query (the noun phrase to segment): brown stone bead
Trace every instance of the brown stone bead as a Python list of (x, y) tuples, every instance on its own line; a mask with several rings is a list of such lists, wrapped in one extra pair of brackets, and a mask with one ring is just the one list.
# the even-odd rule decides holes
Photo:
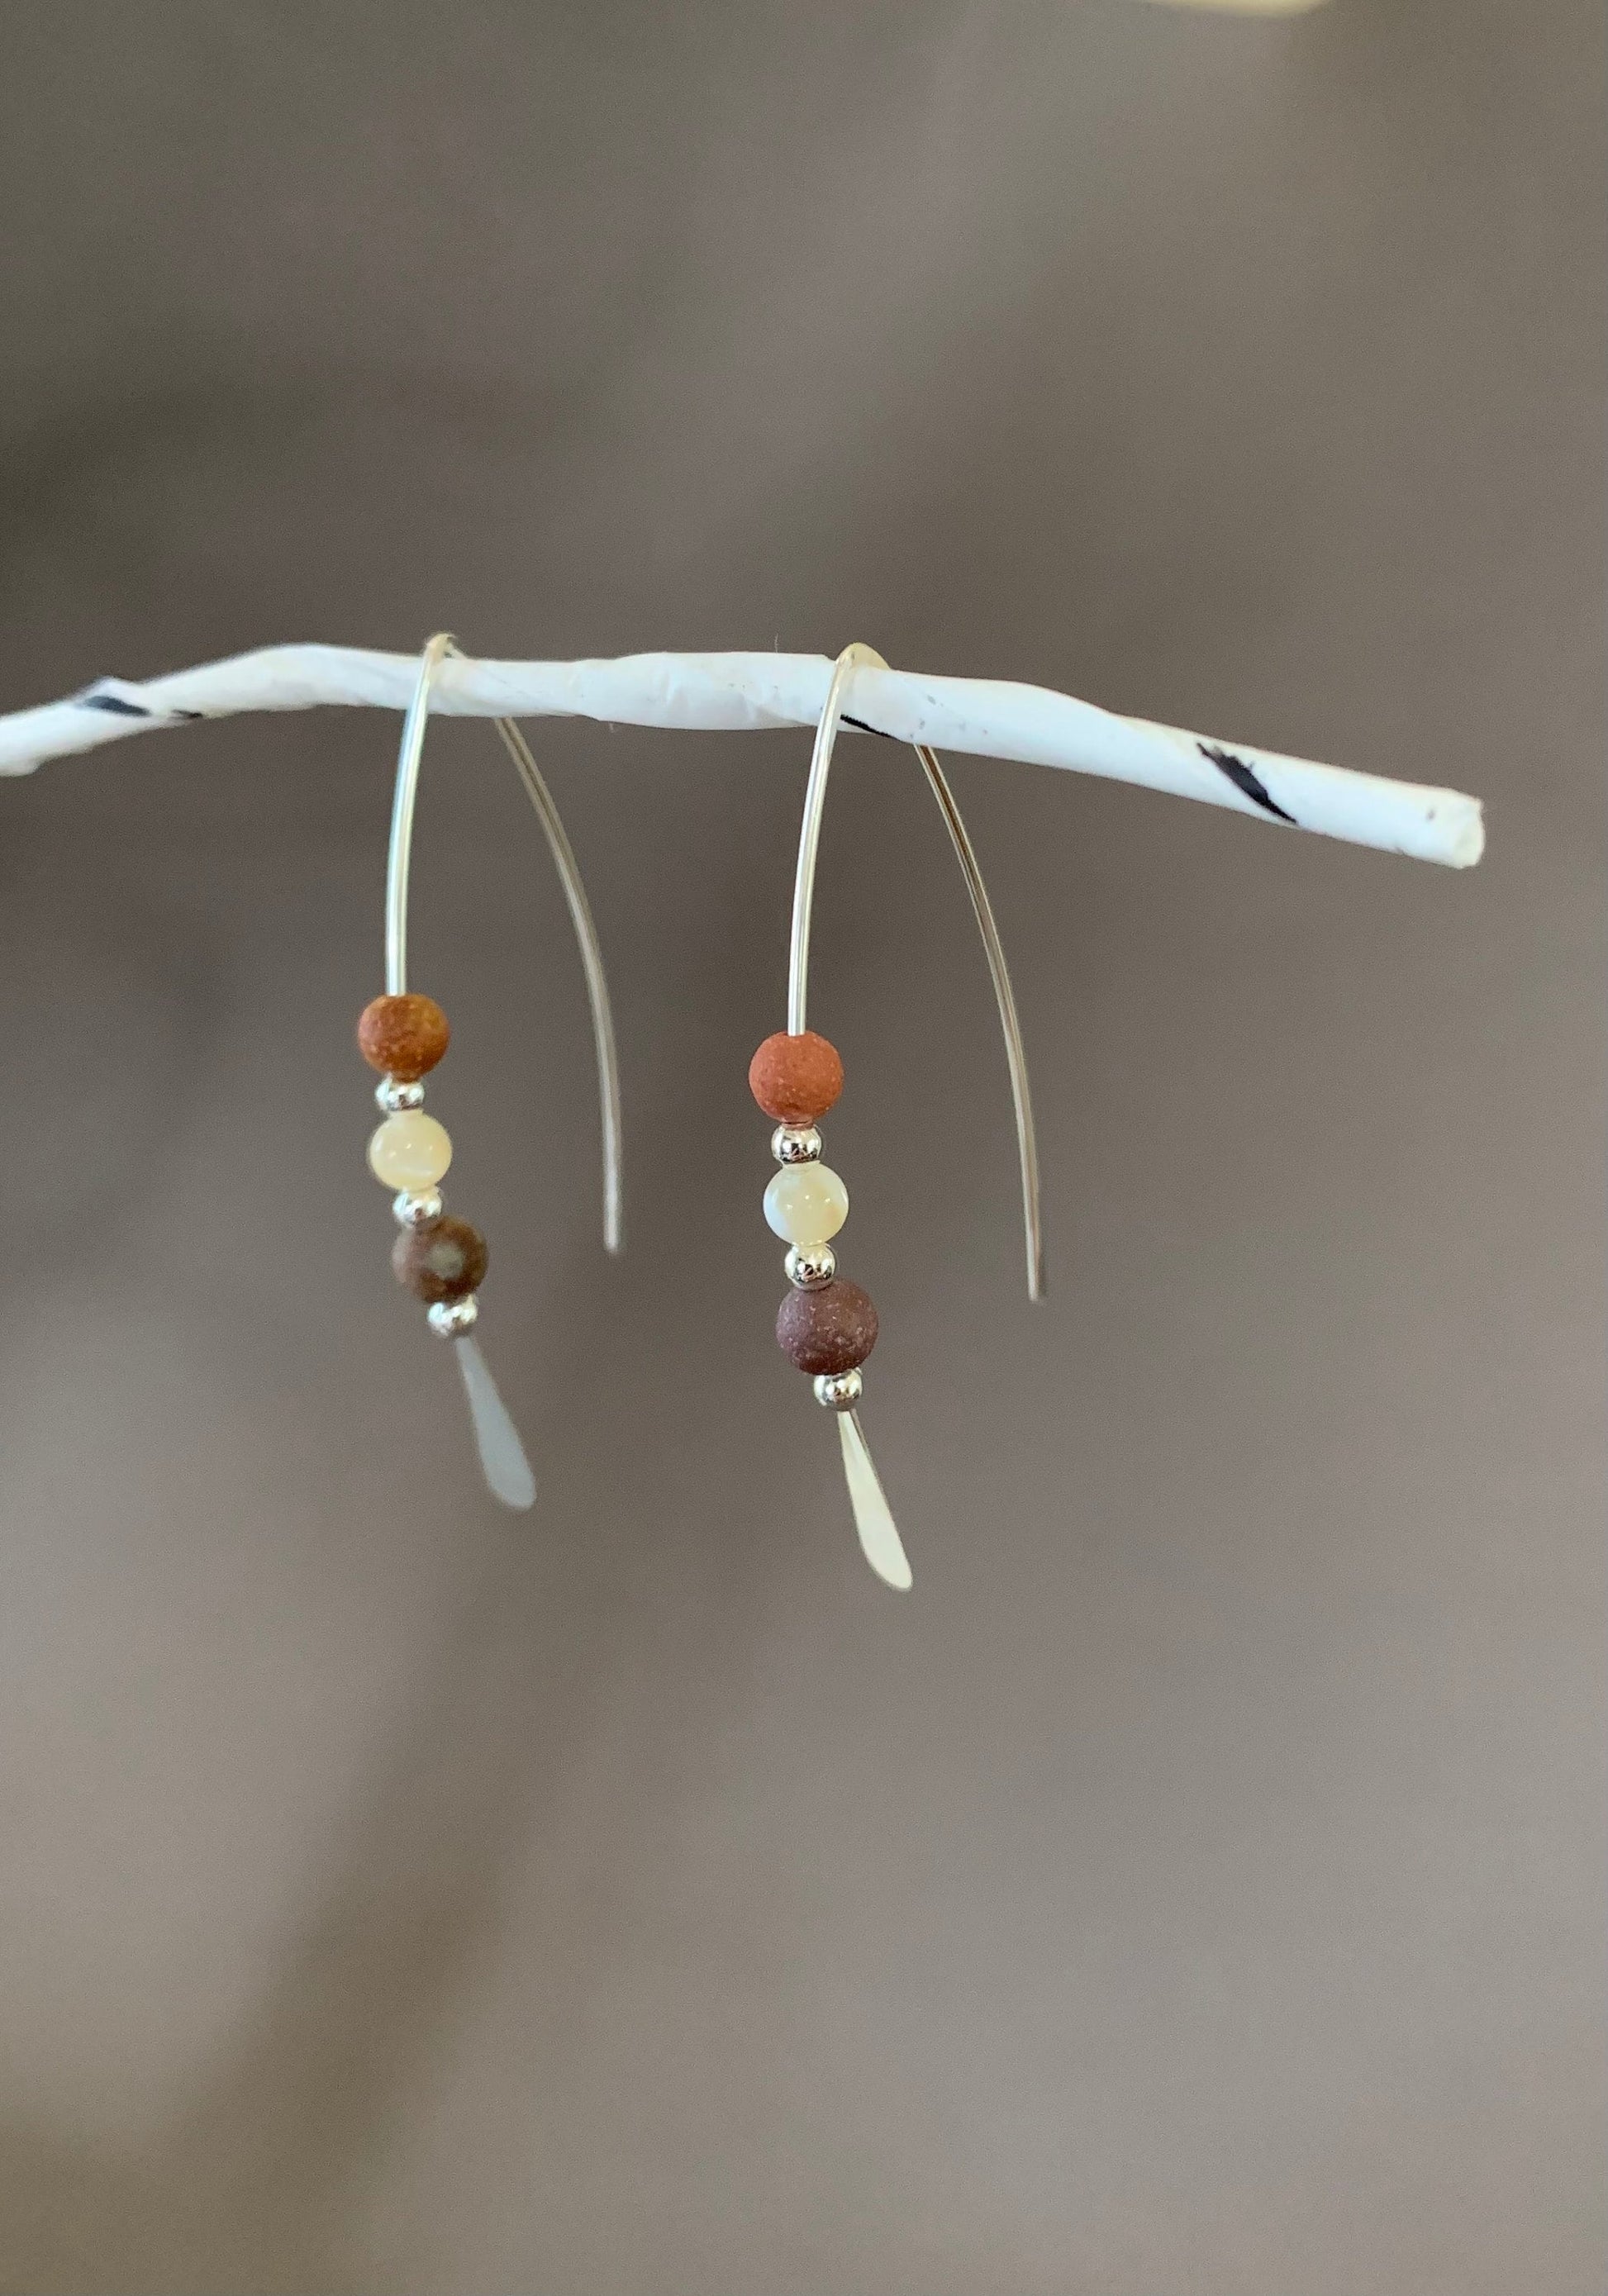
[(415, 1082), (436, 1066), (447, 1050), (450, 1028), (442, 1009), (425, 995), (411, 994), (376, 996), (364, 1010), (357, 1023), (357, 1041), (364, 1058), (375, 1070), (400, 1081)]
[(823, 1285), (793, 1291), (783, 1303), (776, 1320), (777, 1345), (799, 1370), (813, 1375), (834, 1374), (860, 1365), (874, 1349), (878, 1332), (878, 1314), (868, 1294), (855, 1283), (836, 1277)]
[(794, 1127), (812, 1125), (835, 1103), (843, 1089), (844, 1075), (841, 1056), (830, 1041), (809, 1030), (795, 1036), (779, 1032), (765, 1039), (753, 1056), (748, 1075), (751, 1090), (760, 1109), (775, 1121)]
[(458, 1300), (476, 1292), (484, 1278), (488, 1264), (488, 1248), (480, 1233), (466, 1221), (446, 1215), (427, 1227), (405, 1231), (393, 1246), (392, 1263), (397, 1278), (418, 1298), (430, 1305)]

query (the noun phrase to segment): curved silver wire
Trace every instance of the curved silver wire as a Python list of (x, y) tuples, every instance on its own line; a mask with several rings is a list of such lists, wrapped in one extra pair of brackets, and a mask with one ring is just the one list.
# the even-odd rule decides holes
[[(623, 1250), (623, 1132), (618, 1053), (601, 947), (578, 864), (554, 799), (516, 722), (505, 717), (493, 721), (537, 816), (557, 869), (579, 948), (591, 1015), (598, 1074), (603, 1144), (604, 1246), (611, 1255)], [(450, 633), (438, 633), (423, 650), (418, 677), (404, 721), (398, 755), (389, 844), (385, 903), (385, 972), (388, 995), (406, 994), (409, 882), (414, 823), (431, 689), (441, 661), (458, 650)]]
[[(1025, 1046), (1001, 938), (975, 853), (954, 795), (932, 750), (915, 743), (915, 752), (943, 817), (965, 882), (985, 950), (1005, 1041), (1019, 1152), (1029, 1299), (1043, 1299), (1046, 1286), (1038, 1160)], [(800, 831), (790, 939), (787, 1033), (797, 1036), (806, 1029), (813, 896), (829, 771), (849, 681), (857, 667), (888, 668), (883, 659), (867, 645), (854, 644), (837, 659), (816, 734)]]
[(423, 651), (417, 679), (404, 720), (399, 748), (389, 841), (385, 902), (385, 969), (387, 995), (406, 994), (406, 949), (410, 868), (414, 816), (431, 688), (440, 664), (455, 644), (450, 633), (439, 633), (431, 638)]
[(603, 1238), (606, 1250), (616, 1256), (623, 1250), (622, 1113), (618, 1053), (601, 947), (577, 860), (550, 791), (516, 721), (505, 718), (493, 721), (540, 822), (557, 868), (581, 956), (592, 1021), (598, 1078), (603, 1157)]

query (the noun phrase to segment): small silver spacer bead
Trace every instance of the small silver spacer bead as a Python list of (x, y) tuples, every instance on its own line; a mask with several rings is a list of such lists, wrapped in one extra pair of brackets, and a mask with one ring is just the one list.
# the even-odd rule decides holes
[(771, 1150), (776, 1161), (783, 1167), (820, 1160), (823, 1146), (821, 1134), (816, 1127), (793, 1127), (780, 1125), (772, 1135)]
[(471, 1294), (458, 1299), (432, 1304), (427, 1310), (427, 1320), (431, 1331), (443, 1338), (456, 1339), (465, 1336), (474, 1326), (478, 1319), (478, 1300), (474, 1294)]
[(792, 1245), (785, 1255), (784, 1270), (790, 1283), (800, 1289), (816, 1288), (831, 1281), (836, 1274), (835, 1252), (828, 1243), (805, 1246)]
[(381, 1080), (375, 1089), (374, 1097), (379, 1107), (385, 1112), (393, 1113), (414, 1111), (423, 1107), (424, 1101), (424, 1088), (422, 1081), (396, 1079), (388, 1076)]
[(838, 1374), (817, 1375), (812, 1383), (816, 1398), (823, 1406), (841, 1412), (853, 1409), (863, 1395), (863, 1379), (858, 1368), (852, 1368)]
[(417, 1229), (431, 1226), (441, 1218), (444, 1207), (440, 1191), (433, 1189), (418, 1193), (405, 1191), (399, 1193), (393, 1198), (393, 1214), (398, 1225), (406, 1228)]

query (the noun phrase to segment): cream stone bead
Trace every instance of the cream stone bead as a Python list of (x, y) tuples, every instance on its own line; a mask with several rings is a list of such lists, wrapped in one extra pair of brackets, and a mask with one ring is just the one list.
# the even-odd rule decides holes
[(823, 1245), (840, 1231), (848, 1217), (849, 1197), (845, 1184), (834, 1171), (816, 1161), (782, 1168), (769, 1182), (764, 1195), (764, 1216), (772, 1231), (789, 1243), (802, 1247)]
[(453, 1152), (449, 1135), (442, 1123), (420, 1110), (390, 1114), (374, 1131), (368, 1144), (368, 1160), (374, 1176), (388, 1191), (418, 1193), (432, 1189), (449, 1168)]

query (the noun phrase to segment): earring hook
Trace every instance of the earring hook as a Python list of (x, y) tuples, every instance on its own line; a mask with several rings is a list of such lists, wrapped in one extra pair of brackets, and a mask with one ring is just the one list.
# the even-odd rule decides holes
[[(518, 725), (509, 718), (493, 720), (540, 823), (560, 878), (580, 954), (591, 1016), (598, 1074), (603, 1169), (603, 1242), (611, 1255), (622, 1250), (622, 1118), (618, 1052), (601, 946), (575, 856), (552, 795)], [(404, 720), (399, 749), (388, 851), (385, 905), (385, 965), (387, 995), (406, 994), (410, 867), (416, 800), (431, 688), (443, 660), (459, 651), (451, 634), (443, 632), (431, 637), (421, 656), (418, 676)]]
[[(931, 748), (917, 743), (915, 750), (943, 817), (964, 877), (984, 947), (1005, 1041), (1018, 1145), (1029, 1296), (1035, 1302), (1045, 1296), (1045, 1272), (1038, 1160), (1025, 1046), (1003, 945), (974, 849), (949, 784)], [(868, 645), (853, 643), (838, 657), (817, 726), (807, 787), (797, 861), (790, 939), (787, 1029), (791, 1036), (806, 1031), (813, 897), (829, 771), (849, 685), (857, 668), (888, 668), (886, 661)]]

